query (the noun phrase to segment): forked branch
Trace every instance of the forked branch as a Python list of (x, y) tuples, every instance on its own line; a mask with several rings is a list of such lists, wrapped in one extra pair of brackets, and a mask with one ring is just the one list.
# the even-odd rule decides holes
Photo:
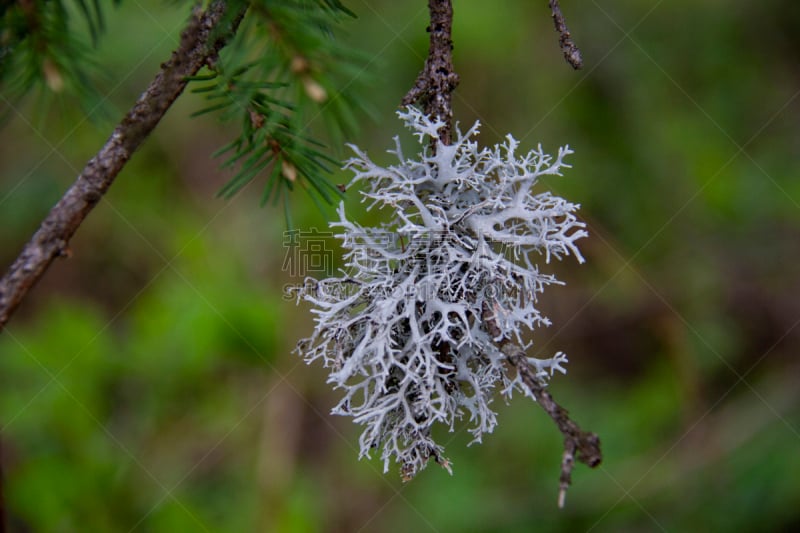
[(558, 507), (563, 507), (567, 490), (571, 483), (571, 474), (575, 460), (585, 464), (591, 468), (597, 467), (602, 462), (602, 456), (599, 437), (595, 433), (582, 430), (569, 416), (568, 411), (556, 402), (546, 388), (544, 383), (536, 377), (530, 365), (526, 360), (526, 355), (519, 346), (510, 343), (502, 348), (510, 363), (515, 366), (520, 375), (523, 382), (533, 395), (537, 402), (553, 420), (564, 437), (564, 450), (562, 458), (558, 503)]
[(564, 449), (562, 460), (558, 501), (558, 506), (563, 508), (567, 490), (571, 483), (571, 475), (575, 460), (585, 464), (591, 468), (597, 467), (602, 461), (599, 437), (595, 433), (582, 430), (579, 425), (570, 418), (568, 411), (556, 402), (546, 388), (546, 382), (539, 378), (527, 360), (527, 355), (521, 347), (504, 337), (495, 317), (488, 304), (484, 303), (483, 319), (489, 333), (496, 339), (501, 339), (498, 343), (510, 364), (515, 368), (524, 384), (534, 397), (538, 405), (542, 407), (555, 423), (564, 437)]
[[(595, 433), (584, 431), (569, 416), (568, 411), (557, 403), (546, 389), (546, 383), (536, 373), (529, 363), (523, 349), (504, 336), (489, 306), (485, 303), (482, 317), (488, 331), (497, 342), (502, 351), (536, 401), (552, 419), (564, 437), (564, 450), (562, 459), (558, 505), (563, 507), (567, 489), (571, 483), (571, 475), (575, 460), (594, 468), (601, 463), (602, 457), (599, 438)], [(452, 92), (458, 84), (459, 79), (453, 68), (452, 55), (452, 5), (450, 0), (428, 0), (431, 24), (427, 29), (431, 33), (429, 52), (423, 68), (412, 87), (402, 100), (402, 105), (421, 104), (426, 115), (437, 117), (446, 124), (439, 132), (440, 141), (448, 146), (451, 142), (453, 113), (451, 103)], [(581, 53), (572, 39), (557, 0), (549, 0), (555, 27), (559, 34), (559, 42), (566, 61), (576, 69), (582, 68)]]

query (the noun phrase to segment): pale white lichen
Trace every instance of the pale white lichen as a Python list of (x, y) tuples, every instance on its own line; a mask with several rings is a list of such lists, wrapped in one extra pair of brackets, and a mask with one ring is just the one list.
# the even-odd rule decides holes
[[(508, 368), (497, 341), (489, 332), (481, 311), (490, 308), (503, 337), (529, 349), (523, 333), (550, 322), (536, 308), (537, 296), (549, 284), (561, 283), (550, 274), (541, 273), (536, 259), (543, 257), (545, 263), (569, 255), (584, 261), (574, 241), (588, 235), (574, 213), (579, 206), (550, 193), (532, 190), (541, 175), (560, 175), (570, 148), (560, 148), (556, 157), (545, 154), (540, 146), (527, 154), (517, 153), (518, 143), (510, 134), (500, 146), (480, 148), (475, 140), (479, 123), (463, 134), (456, 127), (454, 143), (430, 145), (443, 123), (409, 107), (398, 115), (418, 138), (423, 148), (416, 159), (406, 158), (396, 137), (394, 151), (399, 163), (387, 167), (379, 166), (357, 147), (351, 146), (356, 155), (345, 166), (356, 174), (352, 182), (365, 182), (364, 200), (391, 213), (390, 221), (378, 227), (363, 227), (347, 218), (342, 203), (338, 210), (340, 220), (331, 225), (340, 228), (346, 266), (340, 277), (307, 281), (297, 295), (312, 304), (316, 322), (313, 334), (298, 345), (298, 351), (309, 362), (320, 360), (330, 371), (329, 381), (345, 395), (332, 412), (349, 416), (366, 427), (360, 437), (361, 457), (379, 448), (386, 470), (393, 459), (400, 463), (404, 477), (410, 478), (425, 466), (431, 456), (449, 468), (442, 446), (432, 437), (432, 428), (439, 422), (453, 432), (456, 420), (466, 418), (475, 442), (493, 430), (498, 420), (491, 405), (497, 388), (508, 399), (515, 388), (530, 396), (517, 374)], [(563, 369), (566, 357), (560, 352), (548, 359), (528, 359), (543, 380)]]

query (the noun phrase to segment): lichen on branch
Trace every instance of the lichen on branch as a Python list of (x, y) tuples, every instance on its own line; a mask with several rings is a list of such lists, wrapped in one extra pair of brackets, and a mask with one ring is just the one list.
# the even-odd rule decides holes
[[(346, 167), (354, 172), (353, 182), (364, 182), (363, 201), (392, 213), (389, 222), (376, 227), (363, 227), (347, 218), (342, 203), (337, 222), (347, 265), (341, 276), (322, 280), (308, 279), (296, 296), (312, 304), (317, 326), (310, 338), (301, 341), (297, 351), (309, 362), (320, 361), (330, 370), (329, 381), (345, 394), (333, 412), (352, 417), (365, 428), (360, 438), (361, 457), (378, 448), (386, 470), (393, 460), (400, 464), (403, 477), (410, 480), (432, 457), (449, 469), (443, 446), (432, 436), (437, 422), (452, 431), (463, 418), (476, 442), (498, 424), (492, 402), (497, 392), (509, 399), (515, 390), (532, 397), (532, 391), (502, 348), (506, 341), (528, 350), (527, 332), (550, 323), (536, 307), (538, 296), (546, 286), (561, 283), (552, 275), (540, 271), (539, 263), (570, 256), (584, 261), (575, 242), (588, 234), (574, 213), (580, 206), (536, 187), (541, 176), (560, 175), (572, 150), (563, 146), (554, 157), (545, 153), (541, 147), (523, 154), (513, 136), (492, 147), (480, 147), (476, 141), (478, 122), (464, 134), (455, 127), (451, 146), (438, 139), (445, 122), (411, 107), (397, 113), (418, 138), (422, 149), (416, 158), (406, 157), (398, 139), (392, 152), (399, 162), (389, 166), (378, 165), (356, 146)], [(565, 354), (559, 352), (550, 357), (524, 360), (543, 383), (556, 371), (564, 373)], [(486, 308), (492, 310), (491, 322), (483, 319)]]

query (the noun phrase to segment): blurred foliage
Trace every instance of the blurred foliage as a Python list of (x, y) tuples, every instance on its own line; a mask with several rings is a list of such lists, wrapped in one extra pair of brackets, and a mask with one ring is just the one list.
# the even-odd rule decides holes
[[(16, 2), (3, 2), (0, 6), (0, 85), (4, 90), (4, 97), (16, 103), (34, 89), (38, 89), (38, 105), (45, 108), (65, 95), (72, 95), (87, 113), (93, 112), (103, 100), (101, 92), (96, 89), (93, 75), (97, 75), (97, 66), (92, 58), (91, 47), (96, 46), (105, 28), (105, 10), (97, 0), (90, 2), (83, 0), (29, 0)], [(8, 119), (8, 114), (2, 114), (0, 120)], [(112, 5), (117, 6), (121, 0), (113, 0)], [(83, 26), (76, 24), (75, 19), (79, 19)], [(88, 39), (82, 39), (84, 33), (88, 33)]]
[[(800, 4), (787, 0), (713, 2), (616, 0), (562, 5), (586, 68), (576, 74), (563, 61), (545, 2), (455, 2), (455, 62), (462, 80), (454, 98), (458, 121), (482, 120), (481, 142), (490, 145), (511, 131), (526, 146), (571, 144), (573, 169), (546, 184), (581, 205), (592, 236), (583, 244), (587, 265), (550, 265), (568, 285), (545, 294), (542, 302), (555, 326), (535, 334), (542, 354), (564, 349), (570, 357), (569, 375), (553, 381), (552, 392), (582, 425), (601, 434), (606, 460), (596, 472), (577, 466), (565, 510), (555, 508), (562, 439), (543, 412), (522, 400), (501, 408), (498, 431), (471, 448), (463, 431), (452, 434), (453, 478), (433, 466), (405, 486), (394, 471), (384, 476), (377, 461), (356, 461), (356, 428), (326, 413), (336, 403), (320, 369), (303, 365), (291, 349), (312, 328), (308, 309), (283, 300), (282, 285), (299, 281), (281, 269), (285, 258), (283, 214), (256, 206), (263, 192), (251, 183), (228, 201), (213, 196), (232, 176), (218, 173), (208, 155), (240, 131), (189, 114), (208, 105), (201, 95), (185, 94), (72, 240), (73, 258), (56, 263), (0, 337), (0, 414), (4, 491), (11, 529), (21, 531), (731, 531), (792, 531), (800, 527), (800, 476), (799, 297), (800, 218), (798, 69)], [(1, 111), (11, 118), (0, 132), (0, 257), (8, 265), (62, 191), (106, 139), (110, 128), (68, 108), (52, 109), (38, 122), (38, 101), (14, 99), (4, 88)], [(353, 1), (346, 4), (356, 15), (341, 43), (368, 52), (364, 70), (342, 73), (344, 81), (371, 75), (368, 104), (379, 111), (353, 140), (379, 161), (401, 127), (392, 113), (422, 67), (427, 45), (425, 2)], [(106, 32), (95, 53), (115, 83), (102, 88), (109, 107), (127, 109), (177, 42), (187, 8), (153, 2), (127, 2), (105, 12)], [(325, 228), (316, 206), (300, 195), (291, 199), (297, 228)], [(346, 191), (346, 208), (362, 213), (356, 191)], [(310, 112), (309, 131), (325, 131), (324, 120)], [(363, 213), (365, 223), (381, 213)]]

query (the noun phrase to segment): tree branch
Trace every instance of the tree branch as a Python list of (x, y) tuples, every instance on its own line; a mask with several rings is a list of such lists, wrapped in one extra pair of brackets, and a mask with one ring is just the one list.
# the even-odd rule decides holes
[[(179, 45), (135, 104), (117, 126), (103, 147), (87, 164), (75, 182), (53, 208), (0, 281), (0, 332), (28, 292), (44, 274), (54, 259), (69, 255), (68, 242), (89, 213), (101, 199), (132, 155), (157, 125), (188, 83), (188, 78), (194, 75), (206, 64), (213, 65), (219, 51), (235, 32), (244, 14), (244, 8), (229, 19), (227, 1), (214, 0), (204, 12), (196, 7), (187, 26), (182, 33)], [(220, 24), (230, 20), (230, 27), (221, 29)]]
[(580, 51), (575, 43), (572, 39), (559, 5), (558, 0), (550, 0), (549, 2), (556, 31), (559, 33), (559, 44), (567, 62), (576, 70), (581, 69), (583, 65), (582, 58)]
[[(402, 105), (422, 104), (424, 113), (442, 120), (446, 123), (439, 132), (439, 140), (448, 146), (452, 140), (452, 126), (453, 114), (451, 104), (451, 96), (459, 81), (459, 77), (454, 71), (452, 60), (452, 20), (453, 14), (451, 0), (429, 0), (430, 22), (430, 44), (428, 57), (413, 86), (401, 101)], [(554, 421), (564, 437), (564, 451), (560, 476), (559, 507), (563, 507), (566, 491), (571, 483), (571, 473), (576, 459), (592, 468), (598, 466), (602, 459), (599, 439), (596, 434), (584, 431), (569, 418), (568, 411), (559, 405), (546, 389), (546, 383), (538, 377), (528, 361), (524, 350), (503, 335), (495, 318), (488, 305), (484, 304), (483, 319), (490, 334), (498, 340), (497, 344), (510, 364), (515, 367), (520, 377), (537, 402)], [(566, 59), (576, 70), (582, 67), (581, 54), (571, 37), (557, 0), (549, 0), (556, 29), (560, 35), (559, 42)]]
[(452, 26), (453, 12), (451, 0), (429, 0), (430, 24), (427, 30), (430, 34), (429, 52), (423, 69), (418, 76), (414, 85), (400, 102), (405, 106), (421, 103), (425, 114), (438, 117), (445, 122), (445, 126), (441, 129), (439, 137), (443, 144), (449, 145), (451, 141), (453, 114), (451, 104), (451, 94), (460, 81), (454, 70), (452, 59)]
[(564, 438), (564, 450), (562, 458), (558, 503), (559, 507), (563, 507), (567, 490), (571, 483), (571, 473), (576, 459), (593, 469), (603, 461), (599, 437), (594, 433), (585, 431), (569, 417), (568, 411), (556, 402), (546, 388), (546, 383), (538, 377), (527, 360), (527, 356), (523, 349), (504, 336), (489, 305), (484, 303), (482, 317), (490, 334), (495, 339), (502, 339), (497, 343), (510, 364), (515, 367), (523, 382), (535, 399), (556, 424)]

